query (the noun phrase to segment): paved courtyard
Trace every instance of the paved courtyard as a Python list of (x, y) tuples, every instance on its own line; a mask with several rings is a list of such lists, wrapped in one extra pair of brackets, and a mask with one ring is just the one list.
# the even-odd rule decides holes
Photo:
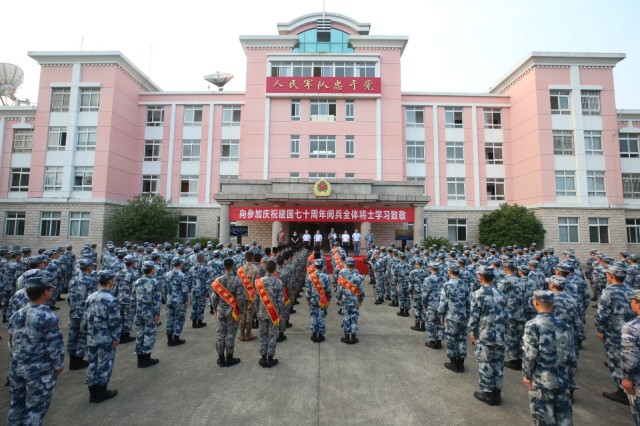
[[(269, 370), (258, 366), (258, 341), (236, 343), (236, 354), (243, 362), (231, 368), (218, 368), (214, 349), (215, 327), (213, 317), (207, 313), (207, 328), (193, 330), (188, 318), (183, 336), (188, 343), (178, 347), (167, 347), (162, 324), (154, 354), (160, 361), (159, 365), (146, 369), (137, 369), (133, 342), (119, 347), (110, 387), (118, 390), (118, 397), (100, 404), (89, 404), (87, 388), (84, 384), (85, 371), (65, 371), (59, 379), (45, 425), (152, 425), (165, 424), (188, 425), (427, 425), (532, 425), (526, 391), (519, 372), (506, 369), (502, 406), (490, 407), (474, 399), (473, 394), (478, 385), (478, 374), (471, 344), (465, 374), (457, 374), (444, 369), (446, 350), (430, 350), (423, 345), (425, 335), (408, 329), (414, 319), (395, 316), (397, 308), (373, 304), (372, 287), (366, 285), (367, 297), (361, 311), (359, 342), (356, 346), (341, 343), (340, 318), (334, 303), (329, 307), (327, 340), (319, 345), (310, 341), (308, 309), (304, 302), (296, 306), (298, 312), (291, 317), (294, 327), (287, 330), (288, 340), (277, 345), (276, 356), (281, 363)], [(633, 425), (628, 408), (604, 399), (600, 392), (612, 389), (612, 381), (603, 364), (604, 352), (596, 338), (593, 323), (594, 308), (588, 312), (588, 338), (580, 355), (578, 378), (579, 390), (575, 393), (574, 425)], [(1, 331), (0, 368), (3, 374), (8, 369), (7, 332), (4, 326)], [(9, 392), (0, 392), (0, 424), (5, 424), (9, 403)], [(66, 340), (69, 307), (62, 301), (60, 315)]]

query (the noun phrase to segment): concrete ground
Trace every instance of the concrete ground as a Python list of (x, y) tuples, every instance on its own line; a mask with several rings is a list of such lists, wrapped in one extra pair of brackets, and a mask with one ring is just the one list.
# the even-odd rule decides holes
[[(58, 381), (45, 425), (111, 425), (115, 423), (131, 425), (177, 424), (182, 425), (377, 425), (532, 425), (526, 390), (517, 371), (506, 369), (502, 406), (490, 407), (474, 399), (473, 393), (478, 387), (478, 371), (471, 345), (464, 375), (445, 370), (446, 350), (432, 350), (424, 346), (424, 334), (409, 329), (414, 319), (395, 316), (398, 308), (373, 304), (372, 287), (367, 285), (364, 290), (368, 295), (361, 309), (359, 343), (354, 345), (341, 344), (341, 321), (335, 303), (330, 306), (327, 321), (327, 340), (319, 345), (310, 341), (308, 308), (304, 302), (296, 306), (298, 312), (291, 317), (294, 327), (287, 330), (288, 340), (277, 345), (276, 356), (281, 363), (269, 370), (259, 367), (258, 341), (237, 342), (235, 355), (243, 361), (232, 368), (219, 368), (215, 362), (215, 320), (207, 313), (208, 327), (193, 330), (188, 319), (182, 336), (188, 343), (178, 347), (167, 347), (163, 325), (159, 331), (154, 357), (161, 359), (159, 365), (145, 369), (137, 369), (133, 342), (119, 347), (110, 387), (118, 390), (118, 397), (100, 404), (89, 404), (87, 388), (84, 384), (85, 371), (65, 371)], [(600, 392), (614, 388), (609, 373), (603, 365), (604, 350), (596, 338), (593, 323), (594, 308), (588, 314), (588, 338), (580, 355), (578, 378), (580, 389), (576, 391), (573, 412), (575, 425), (630, 425), (634, 422), (628, 408), (603, 398)], [(1, 328), (0, 371), (4, 374), (8, 367), (7, 330)], [(9, 391), (0, 392), (0, 424), (5, 424), (9, 403)], [(59, 311), (66, 340), (69, 307), (63, 302)]]

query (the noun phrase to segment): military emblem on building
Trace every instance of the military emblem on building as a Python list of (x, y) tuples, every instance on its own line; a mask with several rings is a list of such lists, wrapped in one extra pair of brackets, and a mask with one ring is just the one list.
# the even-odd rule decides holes
[(331, 185), (326, 179), (322, 178), (317, 181), (314, 185), (314, 195), (317, 197), (327, 197), (331, 195)]

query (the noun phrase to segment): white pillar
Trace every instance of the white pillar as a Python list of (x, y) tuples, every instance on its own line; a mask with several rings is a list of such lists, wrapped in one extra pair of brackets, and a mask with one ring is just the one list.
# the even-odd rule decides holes
[(271, 246), (276, 248), (277, 244), (277, 238), (280, 231), (283, 227), (283, 226), (282, 222), (278, 221), (274, 221), (272, 224), (272, 237)]
[(230, 204), (226, 203), (220, 203), (220, 229), (219, 242), (225, 244), (230, 241)]
[(414, 222), (413, 233), (414, 231), (413, 239), (414, 243), (421, 244), (425, 237), (424, 232), (424, 206), (420, 205), (414, 207)]

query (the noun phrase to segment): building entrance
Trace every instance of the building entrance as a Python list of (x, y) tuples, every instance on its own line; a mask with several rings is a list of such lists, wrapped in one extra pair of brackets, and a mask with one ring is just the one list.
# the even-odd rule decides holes
[[(313, 237), (318, 229), (323, 237), (322, 250), (328, 250), (331, 246), (331, 233), (335, 232), (338, 242), (341, 243), (341, 235), (346, 230), (351, 237), (355, 229), (360, 230), (359, 223), (355, 222), (289, 222), (289, 235), (292, 235), (296, 230), (301, 239), (306, 229), (312, 237), (311, 244), (313, 247)], [(350, 249), (354, 248), (352, 242), (350, 245)]]

